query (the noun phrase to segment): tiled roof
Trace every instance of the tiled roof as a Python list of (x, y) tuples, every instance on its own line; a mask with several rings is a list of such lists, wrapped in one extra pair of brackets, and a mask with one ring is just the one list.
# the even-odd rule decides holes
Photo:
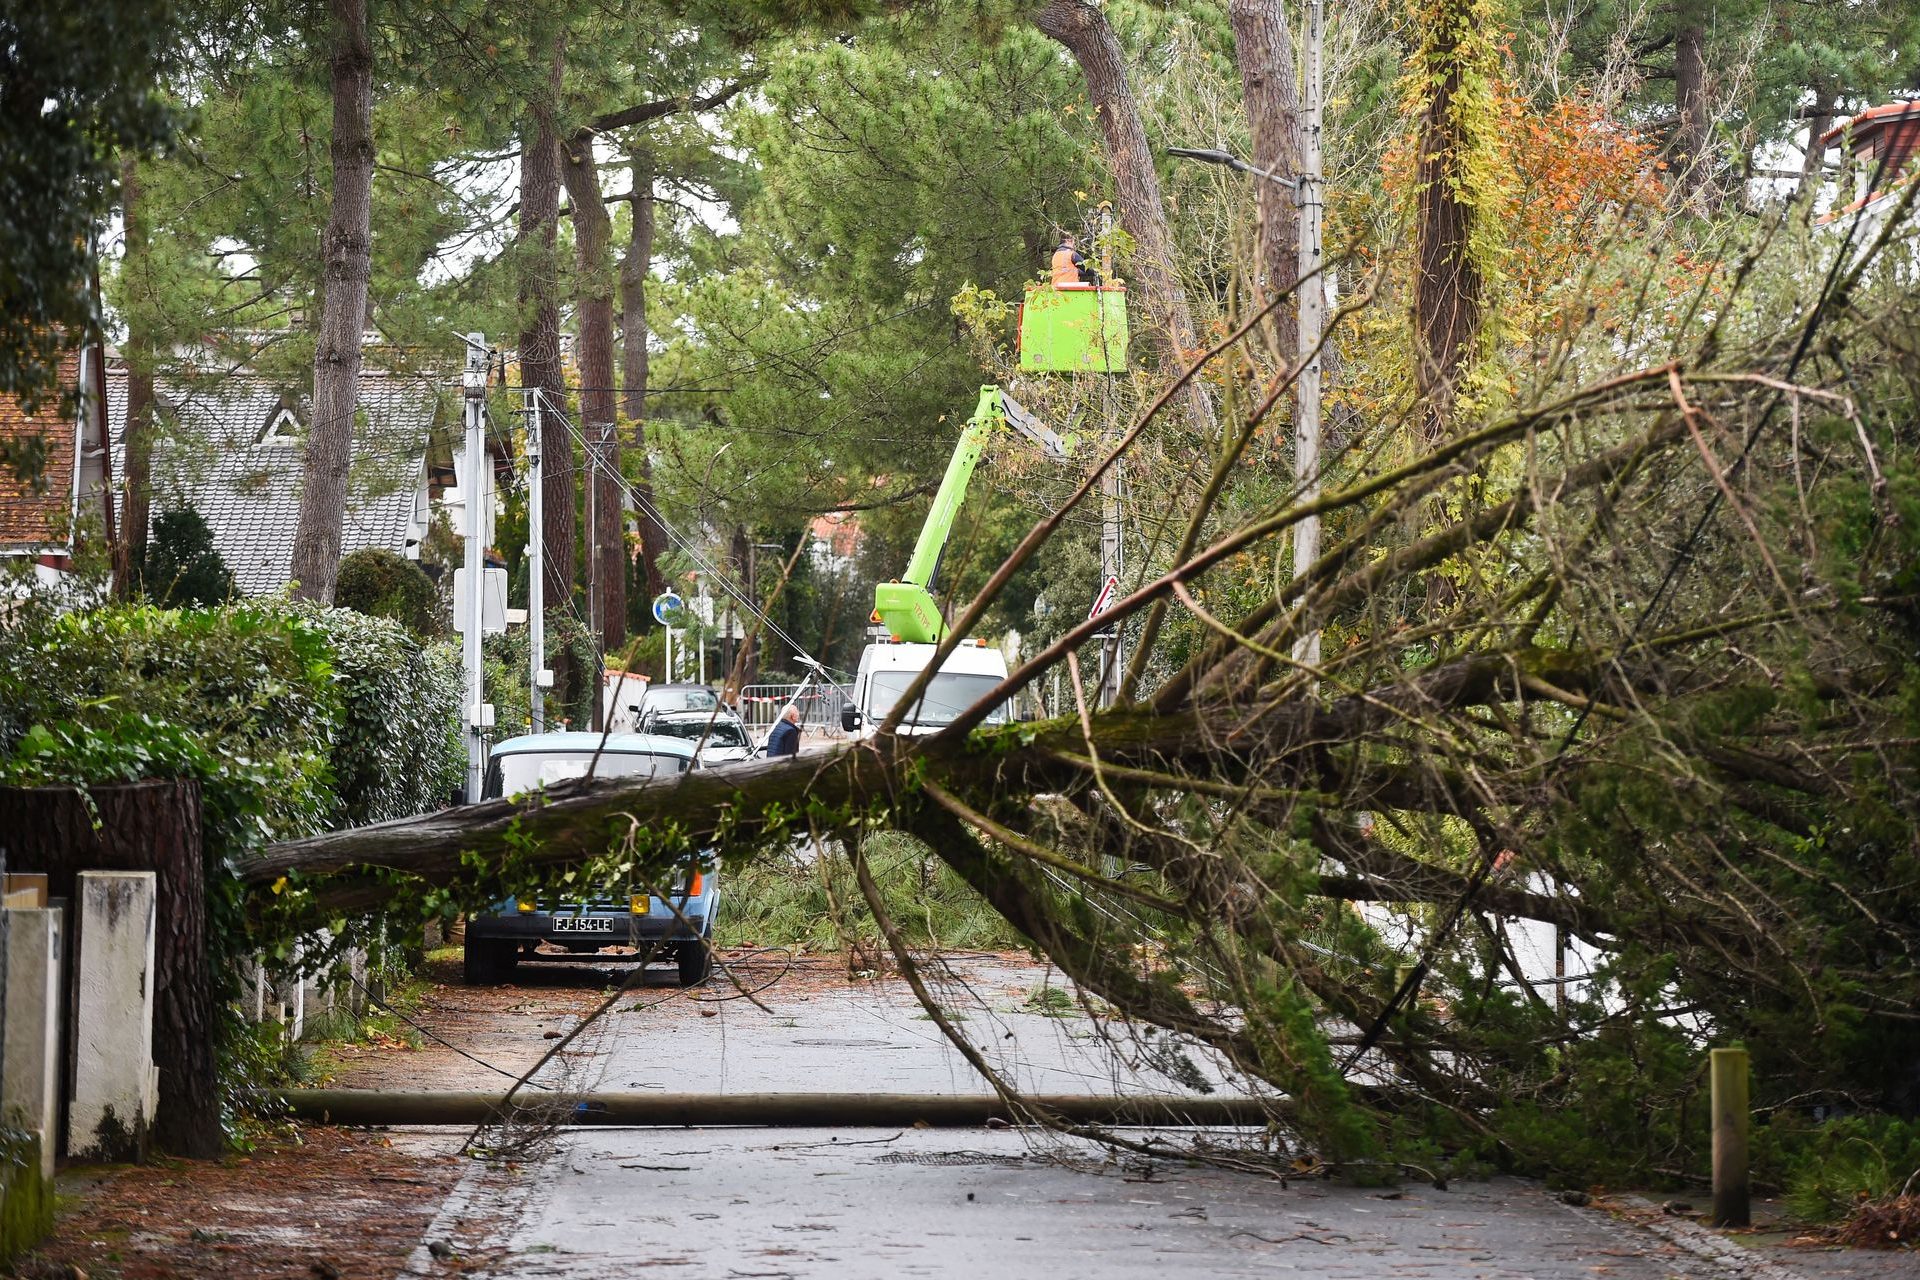
[[(212, 389), (161, 384), (155, 397), (171, 421), (153, 455), (152, 516), (184, 505), (193, 507), (210, 526), (216, 546), (244, 595), (270, 593), (288, 583), (304, 463), (304, 430), (310, 419), (310, 405), (262, 379), (243, 374), (223, 378)], [(404, 553), (425, 471), (424, 459), (430, 432), (447, 421), (438, 378), (363, 370), (342, 542), (343, 554), (370, 547)], [(108, 406), (116, 475), (123, 475), (126, 376), (124, 366), (108, 367)], [(270, 430), (291, 413), (291, 437)]]
[[(58, 394), (48, 397), (30, 417), (16, 398), (0, 394), (0, 438), (15, 444), (40, 436), (46, 448), (45, 464), (37, 485), (19, 480), (12, 467), (0, 462), (0, 550), (36, 550), (65, 545), (73, 500), (74, 467), (77, 426), (71, 402)], [(57, 386), (69, 393), (75, 388), (78, 376), (79, 355), (76, 350), (61, 358)]]
[(1901, 100), (1882, 104), (1865, 110), (1853, 116), (1845, 123), (1832, 128), (1820, 138), (1822, 145), (1832, 145), (1851, 135), (1857, 143), (1867, 135), (1907, 120), (1920, 119), (1920, 101)]

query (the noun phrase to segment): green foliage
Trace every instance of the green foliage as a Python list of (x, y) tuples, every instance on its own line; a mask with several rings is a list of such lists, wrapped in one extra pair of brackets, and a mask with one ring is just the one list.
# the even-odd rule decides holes
[(0, 21), (0, 156), (5, 156), (7, 216), (0, 223), (0, 390), (36, 400), (51, 388), (60, 353), (76, 334), (96, 330), (98, 321), (90, 286), (91, 246), (110, 209), (122, 150), (146, 150), (167, 140), (175, 122), (155, 87), (169, 44), (173, 5), (166, 0), (103, 0), (93, 5), (10, 3)]
[(225, 603), (235, 593), (232, 577), (214, 543), (212, 532), (198, 512), (189, 506), (159, 514), (154, 520), (141, 577), (148, 593), (156, 602), (170, 606), (207, 606)]
[(462, 683), (458, 653), (449, 645), (426, 646), (396, 620), (366, 617), (349, 609), (307, 608), (299, 613), (327, 642), (340, 712), (330, 743), (333, 790), (339, 804), (331, 819), (334, 826), (354, 826), (421, 813), (439, 807), (459, 784), (465, 763), (464, 744), (458, 728)]
[[(432, 809), (456, 783), (462, 762), (455, 720), (459, 691), (457, 664), (445, 649), (426, 649), (398, 623), (344, 610), (247, 604), (207, 610), (166, 610), (145, 604), (57, 615), (29, 608), (0, 628), (0, 783), (93, 785), (156, 778), (194, 778), (202, 789), (210, 937), (223, 1008), (237, 996), (241, 961), (258, 950), (284, 955), (294, 934), (313, 925), (284, 916), (250, 923), (233, 868), (269, 841), (308, 834), (327, 826), (374, 821)], [(255, 1086), (259, 1054), (235, 1014), (222, 1029), (223, 1088), (230, 1121)]]
[[(570, 661), (574, 673), (572, 697), (562, 702), (550, 690), (544, 703), (548, 727), (557, 730), (564, 719), (573, 728), (585, 728), (591, 723), (594, 680), (598, 651), (592, 635), (583, 623), (570, 613), (548, 613), (544, 652), (547, 668), (555, 670)], [(530, 720), (530, 631), (520, 626), (505, 633), (486, 636), (483, 643), (483, 677), (487, 700), (494, 705), (498, 738), (502, 738), (528, 731)]]
[(1879, 1115), (1855, 1115), (1815, 1124), (1782, 1115), (1754, 1130), (1755, 1164), (1761, 1175), (1785, 1185), (1788, 1208), (1805, 1221), (1831, 1221), (1848, 1215), (1860, 1202), (1895, 1195), (1920, 1183), (1920, 1121)]
[[(801, 946), (821, 952), (853, 946), (883, 949), (846, 855), (835, 843), (817, 855), (768, 856), (727, 869), (717, 936), (720, 945)], [(889, 911), (905, 938), (914, 946), (1001, 950), (1015, 949), (1026, 945), (1001, 917), (920, 842), (903, 835), (883, 833), (868, 839), (867, 850), (874, 877)]]
[(438, 610), (438, 594), (432, 581), (416, 562), (383, 548), (364, 548), (342, 557), (336, 582), (334, 604), (374, 617), (389, 618), (400, 622), (416, 635), (430, 638), (443, 630)]
[(137, 604), (57, 615), (34, 611), (0, 629), (0, 752), (13, 753), (33, 725), (68, 724), (67, 745), (34, 769), (66, 768), (66, 780), (88, 781), (87, 770), (99, 768), (114, 780), (166, 775), (183, 756), (163, 756), (152, 769), (138, 768), (140, 752), (151, 750), (155, 735), (245, 773), (247, 799), (235, 803), (252, 828), (249, 842), (315, 831), (334, 811), (327, 754), (339, 709), (328, 646), (318, 630), (254, 604), (207, 610), (170, 610)]

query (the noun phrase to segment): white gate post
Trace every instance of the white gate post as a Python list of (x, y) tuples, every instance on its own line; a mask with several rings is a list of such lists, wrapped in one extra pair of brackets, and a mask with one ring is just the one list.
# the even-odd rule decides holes
[(5, 1054), (0, 1060), (0, 1120), (37, 1133), (43, 1177), (53, 1178), (59, 1135), (57, 1130), (60, 1089), (60, 1054), (63, 998), (64, 912), (59, 908), (6, 908), (5, 1002)]
[(154, 872), (81, 871), (77, 877), (75, 909), (77, 943), (73, 1085), (68, 1118), (68, 1153), (74, 1159), (102, 1162), (143, 1161), (157, 1094), (157, 1074), (152, 1057), (157, 877)]

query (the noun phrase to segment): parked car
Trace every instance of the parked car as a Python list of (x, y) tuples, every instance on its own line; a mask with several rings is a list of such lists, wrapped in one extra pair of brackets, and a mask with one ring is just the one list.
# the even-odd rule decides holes
[[(611, 945), (633, 948), (633, 952), (600, 956), (643, 964), (669, 957), (677, 964), (681, 985), (694, 986), (710, 976), (710, 941), (719, 899), (718, 871), (696, 865), (685, 868), (670, 885), (611, 885), (586, 900), (507, 898), (467, 920), (464, 949), (464, 975), (470, 985), (506, 982), (522, 960), (546, 958), (537, 947), (555, 943), (570, 956), (594, 954)], [(564, 732), (522, 736), (500, 742), (491, 753), (483, 790), (486, 798), (508, 797), (587, 774), (589, 767), (601, 778), (679, 775), (696, 766), (693, 742), (674, 736), (633, 734), (600, 735), (588, 732)]]
[(636, 732), (649, 714), (685, 711), (710, 711), (723, 705), (717, 691), (710, 686), (688, 682), (655, 684), (644, 677), (608, 672), (604, 709), (609, 722), (616, 731)]
[(682, 739), (696, 746), (699, 763), (703, 768), (749, 759), (757, 749), (753, 736), (743, 721), (731, 710), (717, 706), (711, 709), (697, 710), (643, 708), (640, 729), (641, 733)]

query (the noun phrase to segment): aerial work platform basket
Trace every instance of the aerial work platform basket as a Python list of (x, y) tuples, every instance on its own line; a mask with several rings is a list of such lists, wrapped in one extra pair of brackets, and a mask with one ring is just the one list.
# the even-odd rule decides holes
[(1020, 370), (1032, 372), (1107, 373), (1124, 372), (1127, 366), (1128, 328), (1125, 287), (1119, 284), (1054, 285), (1036, 282), (1027, 284), (1024, 302), (1020, 310), (1018, 352)]

